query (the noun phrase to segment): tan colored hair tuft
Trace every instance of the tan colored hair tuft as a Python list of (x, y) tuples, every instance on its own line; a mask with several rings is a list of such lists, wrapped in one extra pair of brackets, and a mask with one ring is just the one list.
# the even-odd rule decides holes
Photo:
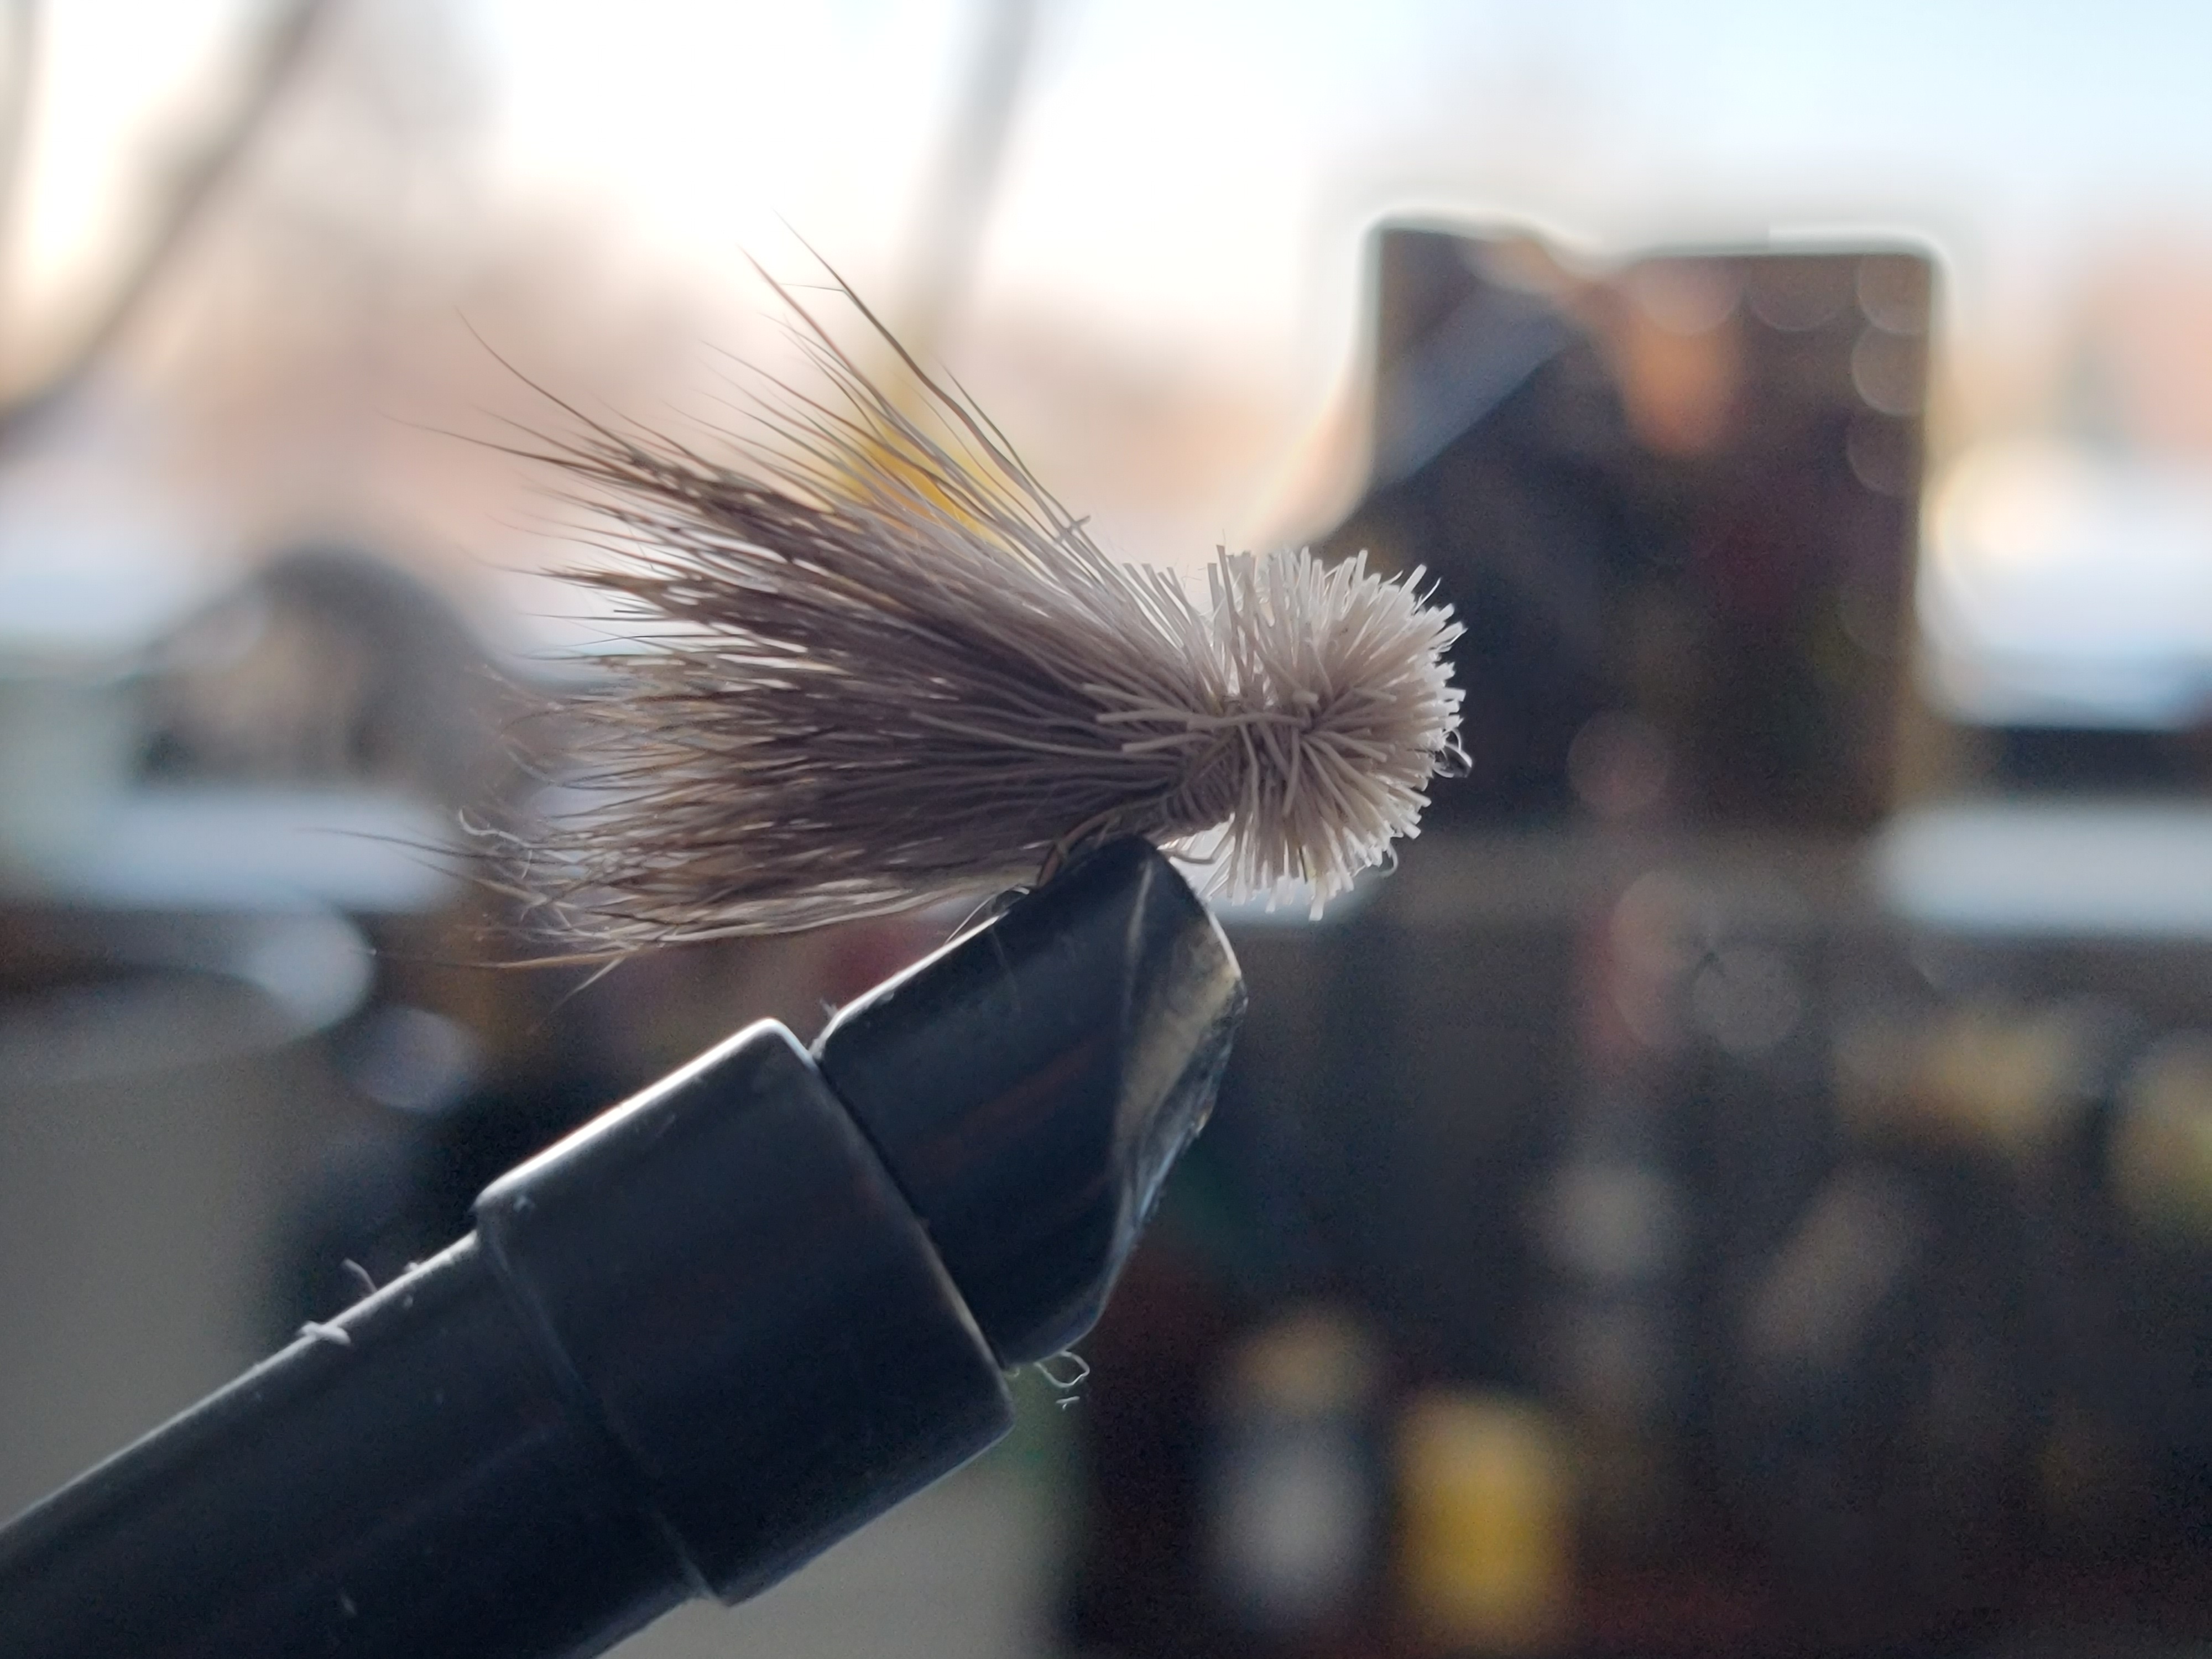
[(1304, 551), (1217, 555), (1201, 603), (1173, 573), (1118, 564), (1032, 476), (985, 416), (900, 354), (921, 392), (917, 413), (887, 397), (787, 293), (826, 389), (812, 398), (772, 381), (759, 400), (768, 441), (724, 459), (653, 435), (588, 422), (553, 454), (603, 525), (606, 559), (568, 573), (635, 621), (636, 642), (599, 655), (591, 685), (571, 702), (580, 805), (526, 836), (537, 918), (573, 944), (610, 955), (648, 945), (798, 928), (896, 910), (1034, 878), (1091, 838), (1130, 832), (1211, 859), (1214, 890), (1232, 896), (1288, 895), (1303, 883), (1317, 908), (1417, 828), (1430, 775), (1455, 752), (1458, 702), (1443, 656), (1460, 627), (1408, 577), (1385, 580), (1358, 558), (1328, 567)]

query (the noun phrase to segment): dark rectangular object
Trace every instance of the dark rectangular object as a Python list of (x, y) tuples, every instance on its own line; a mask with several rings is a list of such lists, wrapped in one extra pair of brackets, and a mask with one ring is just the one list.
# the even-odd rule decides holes
[(1508, 820), (1572, 808), (1682, 823), (1856, 830), (1889, 805), (1898, 698), (1907, 648), (1933, 269), (1923, 253), (1893, 246), (1667, 252), (1592, 271), (1534, 242), (1393, 224), (1377, 232), (1373, 255), (1374, 468), (1370, 494), (1325, 543), (1332, 555), (1367, 549), (1387, 568), (1425, 567), (1468, 629), (1455, 655), (1474, 775), (1436, 791), (1442, 818)]

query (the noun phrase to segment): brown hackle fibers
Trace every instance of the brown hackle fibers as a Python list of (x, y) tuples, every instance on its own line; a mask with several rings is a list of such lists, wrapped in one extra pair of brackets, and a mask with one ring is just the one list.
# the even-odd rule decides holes
[(1202, 862), (1213, 893), (1326, 903), (1417, 827), (1429, 778), (1455, 753), (1458, 701), (1443, 655), (1461, 628), (1419, 590), (1420, 571), (1389, 580), (1357, 558), (1328, 566), (1304, 551), (1217, 555), (1196, 597), (1173, 572), (1116, 562), (1038, 482), (967, 396), (927, 377), (855, 299), (917, 388), (904, 406), (876, 384), (786, 292), (823, 388), (812, 396), (767, 379), (754, 398), (763, 438), (711, 457), (667, 438), (586, 420), (551, 454), (599, 520), (601, 557), (568, 574), (633, 622), (632, 637), (595, 655), (590, 684), (564, 710), (574, 733), (572, 802), (523, 838), (534, 919), (580, 951), (613, 957), (645, 945), (799, 929), (1039, 879), (1092, 840), (1132, 832)]

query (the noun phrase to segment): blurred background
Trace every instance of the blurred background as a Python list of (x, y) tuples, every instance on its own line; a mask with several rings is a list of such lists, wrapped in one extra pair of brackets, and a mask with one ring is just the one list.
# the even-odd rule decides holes
[(1116, 555), (1191, 567), (1215, 547), (1307, 543), (1426, 572), (1462, 614), (1470, 778), (1439, 787), (1424, 836), (1330, 915), (1231, 915), (1254, 1005), (1214, 1126), (1187, 1162), (1071, 1389), (1025, 1375), (1013, 1441), (744, 1609), (688, 1608), (623, 1650), (639, 1655), (1419, 1656), (1672, 1653), (2172, 1654), (2212, 1649), (2212, 125), (2200, 90), (2212, 15), (2172, 4), (1374, 3), (1340, 9), (1209, 0), (846, 0), (822, 5), (529, 0), (9, 0), (0, 7), (0, 1511), (11, 1512), (359, 1292), (449, 1240), (492, 1174), (732, 1028), (769, 1014), (797, 1028), (946, 936), (943, 916), (651, 957), (605, 977), (487, 968), (503, 915), (436, 860), (549, 766), (513, 721), (604, 627), (544, 572), (575, 556), (575, 514), (495, 442), (549, 410), (514, 370), (589, 410), (727, 425), (728, 355), (776, 368), (789, 349), (748, 258), (805, 283), (828, 261), (931, 362), (946, 364)]

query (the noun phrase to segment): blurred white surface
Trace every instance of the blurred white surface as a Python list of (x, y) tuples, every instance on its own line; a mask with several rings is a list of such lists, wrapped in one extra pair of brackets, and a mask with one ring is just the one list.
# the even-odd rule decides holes
[(428, 913), (455, 896), (459, 879), (441, 861), (449, 856), (456, 829), (450, 816), (400, 793), (368, 789), (188, 788), (183, 787), (125, 790), (42, 836), (23, 832), (16, 854), (30, 854), (12, 873), (43, 897), (100, 908), (130, 908), (254, 913), (331, 908), (365, 914)]
[(2212, 807), (2181, 803), (1990, 801), (1911, 810), (1897, 815), (1876, 837), (1869, 855), (1874, 880), (1884, 904), (1912, 923), (1972, 934), (2143, 939), (2212, 939)]
[(1990, 725), (2112, 726), (2178, 729), (2201, 719), (2212, 702), (2212, 467), (2045, 441), (1978, 446), (1948, 467), (1930, 499), (1926, 554), (1919, 574), (1919, 612), (1929, 647), (1929, 689), (1939, 703), (1966, 720)]

